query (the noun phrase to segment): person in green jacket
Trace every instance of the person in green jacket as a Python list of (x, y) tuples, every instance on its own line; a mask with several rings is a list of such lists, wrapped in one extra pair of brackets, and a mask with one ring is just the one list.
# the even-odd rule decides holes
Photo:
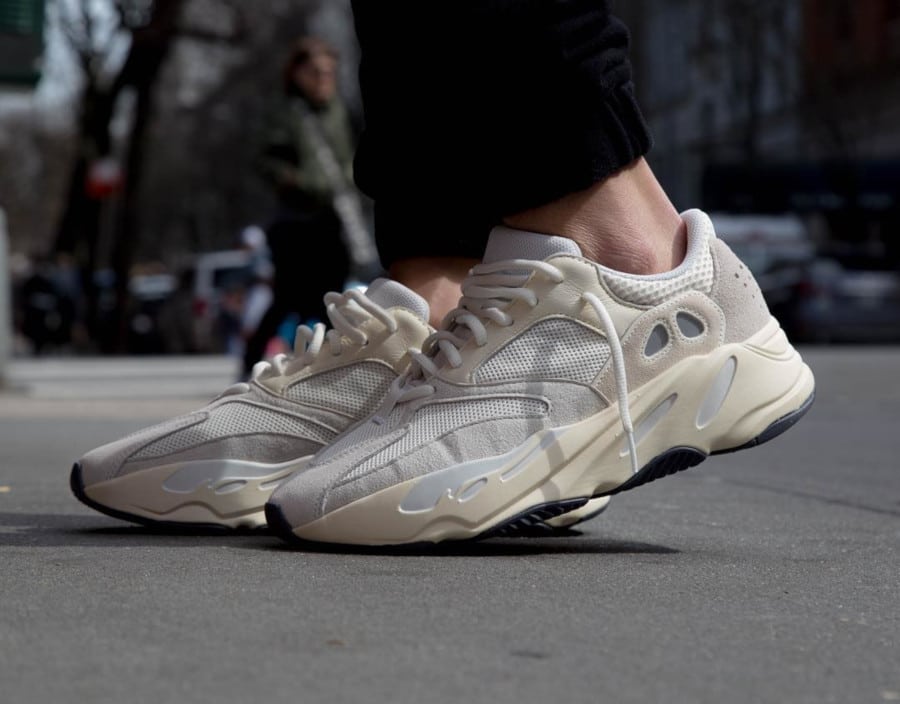
[(278, 209), (266, 232), (275, 270), (272, 304), (246, 345), (244, 357), (244, 373), (248, 374), (254, 364), (263, 358), (266, 345), (289, 314), (297, 314), (303, 322), (326, 319), (321, 292), (342, 289), (351, 271), (351, 257), (341, 233), (346, 219), (339, 211), (341, 197), (352, 190), (352, 163), (355, 146), (346, 109), (338, 94), (337, 85), (338, 54), (329, 43), (314, 37), (303, 37), (294, 44), (283, 72), (283, 99), (268, 128), (260, 159), (260, 170), (277, 194)]

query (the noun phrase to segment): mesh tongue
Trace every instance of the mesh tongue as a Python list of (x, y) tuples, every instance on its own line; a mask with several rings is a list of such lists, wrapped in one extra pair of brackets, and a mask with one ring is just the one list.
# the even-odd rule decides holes
[(375, 303), (386, 309), (399, 306), (409, 310), (426, 322), (429, 318), (429, 305), (422, 297), (396, 281), (384, 278), (378, 278), (369, 285), (365, 292), (366, 296)]
[(577, 256), (581, 256), (581, 251), (575, 242), (566, 238), (519, 230), (503, 226), (494, 227), (491, 232), (483, 260), (485, 264), (512, 259), (528, 259), (542, 261), (555, 254), (565, 254)]

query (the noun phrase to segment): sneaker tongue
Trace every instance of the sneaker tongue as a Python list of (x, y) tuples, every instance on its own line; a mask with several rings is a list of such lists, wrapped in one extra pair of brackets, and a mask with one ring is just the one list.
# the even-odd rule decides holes
[(562, 254), (581, 256), (580, 248), (574, 241), (566, 238), (515, 229), (503, 226), (497, 226), (491, 231), (483, 259), (483, 263), (492, 263), (512, 259), (528, 259), (542, 261), (553, 255)]
[(396, 281), (384, 278), (378, 278), (369, 285), (364, 293), (368, 298), (383, 308), (402, 307), (412, 312), (426, 322), (429, 318), (429, 306), (425, 299)]

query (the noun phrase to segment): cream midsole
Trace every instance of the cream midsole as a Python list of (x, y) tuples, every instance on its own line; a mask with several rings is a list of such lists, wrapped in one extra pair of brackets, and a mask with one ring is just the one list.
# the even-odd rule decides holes
[(167, 484), (177, 486), (178, 475), (217, 464), (210, 461), (177, 463), (140, 470), (86, 487), (84, 491), (88, 498), (108, 508), (146, 518), (165, 522), (218, 524), (230, 527), (257, 527), (265, 524), (264, 505), (275, 488), (283, 481), (306, 465), (312, 456), (306, 456), (283, 463), (271, 464), (225, 460), (219, 463), (224, 470), (207, 480), (197, 481), (195, 486), (177, 490), (167, 489)]
[[(616, 405), (566, 428), (546, 429), (529, 438), (519, 449), (505, 456), (503, 465), (492, 469), (489, 474), (473, 478), (455, 492), (448, 491), (429, 511), (406, 512), (398, 508), (422, 476), (393, 486), (335, 510), (318, 519), (294, 529), (295, 535), (304, 539), (376, 545), (463, 539), (475, 536), (538, 505), (569, 499), (603, 495), (619, 487), (633, 475), (618, 409)], [(813, 376), (773, 318), (768, 325), (746, 342), (724, 345), (707, 355), (685, 359), (629, 394), (629, 409), (635, 424), (657, 411), (654, 425), (637, 446), (639, 467), (673, 447), (692, 447), (703, 453), (736, 448), (754, 439), (775, 421), (800, 408), (815, 390)]]
[(594, 517), (605, 511), (610, 501), (610, 497), (606, 496), (592, 499), (582, 507), (544, 521), (548, 525), (557, 529), (564, 529)]

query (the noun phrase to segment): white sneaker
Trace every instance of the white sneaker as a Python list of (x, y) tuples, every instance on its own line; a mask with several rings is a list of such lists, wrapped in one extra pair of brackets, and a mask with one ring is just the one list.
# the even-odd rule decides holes
[(397, 380), (380, 409), (320, 453), (305, 470), (277, 488), (266, 510), (270, 525), (284, 537), (335, 543), (385, 545), (467, 539), (507, 533), (584, 505), (590, 498), (607, 496), (698, 464), (709, 455), (754, 446), (784, 432), (808, 410), (814, 395), (814, 377), (771, 316), (753, 276), (715, 235), (710, 219), (698, 210), (683, 214), (689, 235), (686, 260), (673, 272), (652, 276), (625, 275), (584, 259), (572, 240), (503, 228), (493, 230), (484, 260), (465, 282), (460, 307), (449, 316), (451, 326), (429, 337), (408, 374)]
[(71, 489), (83, 503), (109, 515), (143, 524), (251, 528), (265, 525), (263, 507), (276, 485), (304, 467), (318, 450), (379, 406), (392, 381), (409, 365), (411, 348), (417, 350), (430, 333), (428, 304), (420, 297), (394, 281), (379, 279), (364, 294), (356, 290), (325, 295), (332, 331), (322, 325), (298, 328), (295, 356), (282, 356), (255, 366), (251, 382), (236, 384), (204, 408), (144, 430), (91, 451), (75, 464), (71, 474)]

